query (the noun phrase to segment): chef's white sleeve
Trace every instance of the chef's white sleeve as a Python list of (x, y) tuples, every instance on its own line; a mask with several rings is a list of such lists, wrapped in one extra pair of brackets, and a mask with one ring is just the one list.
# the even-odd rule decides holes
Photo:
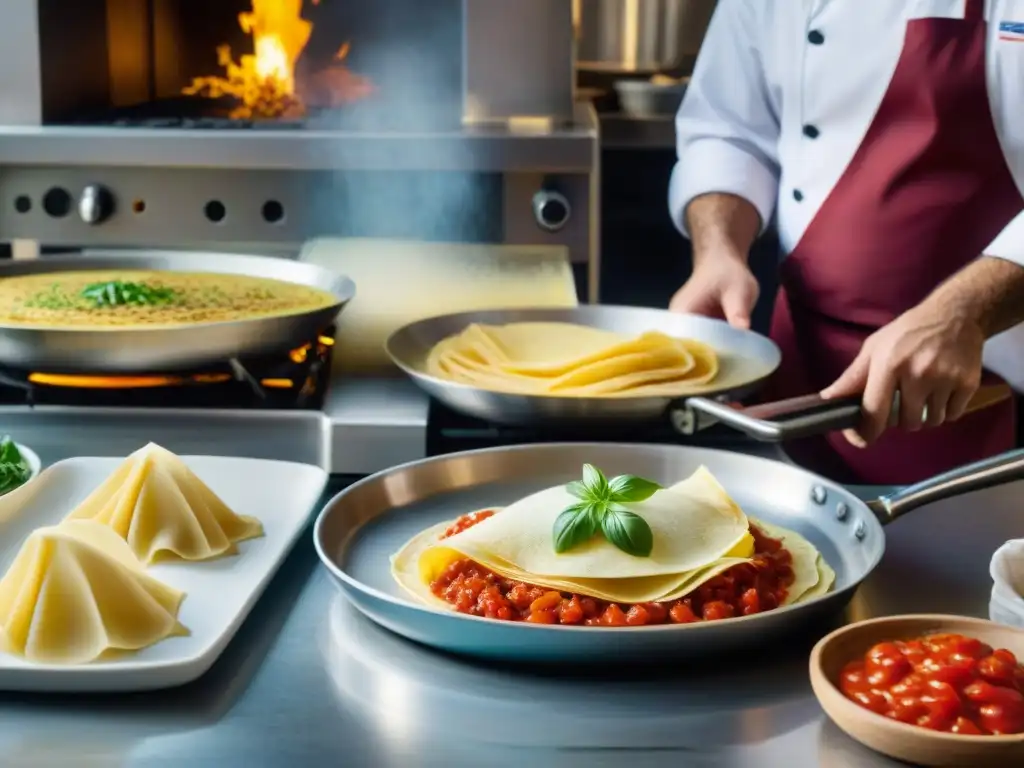
[[(983, 364), (986, 369), (996, 374), (1006, 381), (1017, 393), (1024, 394), (1024, 324), (1012, 328), (991, 338), (985, 343), (983, 353)], [(1024, 211), (1010, 222), (984, 251), (984, 255), (1003, 259), (1024, 266)]]
[(709, 193), (730, 193), (748, 200), (760, 214), (762, 232), (771, 220), (778, 193), (779, 171), (777, 148), (779, 132), (778, 110), (769, 91), (764, 65), (765, 53), (763, 44), (770, 33), (770, 11), (765, 10), (774, 0), (719, 0), (703, 43), (689, 87), (676, 119), (678, 160), (671, 176), (669, 195), (669, 211), (675, 225), (686, 237), (685, 209), (695, 197)]
[(983, 255), (1001, 258), (1015, 263), (1024, 266), (1024, 211), (1015, 217), (1000, 233), (990, 245), (983, 251)]

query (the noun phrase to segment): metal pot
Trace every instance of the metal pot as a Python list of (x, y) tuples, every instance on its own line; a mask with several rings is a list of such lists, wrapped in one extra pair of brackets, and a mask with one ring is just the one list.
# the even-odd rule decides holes
[(574, 21), (577, 39), (577, 66), (583, 70), (622, 73), (649, 73), (676, 70), (695, 57), (700, 47), (715, 7), (718, 0), (573, 0)]

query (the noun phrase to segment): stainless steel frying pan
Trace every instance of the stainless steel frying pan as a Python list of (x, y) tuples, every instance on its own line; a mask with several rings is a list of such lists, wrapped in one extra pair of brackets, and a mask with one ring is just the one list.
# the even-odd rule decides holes
[(0, 327), (0, 364), (31, 370), (113, 373), (169, 371), (265, 352), (284, 350), (307, 341), (331, 324), (356, 291), (352, 280), (316, 266), (279, 258), (200, 252), (153, 251), (137, 252), (91, 252), (87, 255), (7, 262), (0, 266), (0, 277), (73, 270), (143, 269), (249, 275), (276, 279), (317, 288), (333, 294), (337, 303), (323, 309), (286, 316), (187, 325), (177, 328), (113, 330)]
[(735, 329), (723, 321), (653, 309), (602, 305), (563, 309), (522, 309), (467, 312), (424, 319), (401, 328), (386, 340), (386, 350), (392, 361), (433, 397), (456, 411), (498, 423), (543, 426), (564, 423), (585, 423), (589, 425), (656, 420), (669, 417), (681, 432), (693, 431), (692, 414), (685, 410), (685, 400), (666, 397), (606, 398), (545, 397), (499, 393), (434, 377), (425, 372), (425, 360), (435, 344), (475, 323), (499, 325), (518, 322), (561, 322), (582, 325), (633, 335), (655, 330), (678, 338), (692, 338), (712, 346), (720, 356), (721, 371), (714, 381), (692, 393), (709, 398), (737, 399), (750, 393), (778, 367), (782, 356), (774, 342), (753, 332)]
[[(683, 446), (577, 443), (515, 446), (453, 454), (403, 465), (371, 476), (333, 497), (317, 519), (313, 536), (319, 556), (347, 598), (368, 617), (400, 635), (429, 646), (469, 656), (512, 661), (587, 663), (650, 659), (683, 659), (762, 644), (775, 636), (836, 616), (879, 562), (885, 550), (884, 525), (923, 505), (999, 484), (1024, 479), (1024, 451), (1017, 451), (945, 474), (867, 504), (842, 487), (799, 468), (765, 458)], [(715, 622), (630, 628), (566, 627), (504, 622), (466, 616), (413, 603), (390, 578), (389, 556), (419, 531), (473, 509), (506, 504), (536, 490), (575, 479), (586, 461), (614, 474), (631, 473), (669, 484), (684, 478), (701, 465), (707, 465), (750, 516), (800, 532), (814, 544), (837, 573), (834, 591), (816, 600), (757, 615)], [(977, 513), (964, 516), (965, 525), (978, 523)], [(914, 523), (927, 526), (927, 515)]]

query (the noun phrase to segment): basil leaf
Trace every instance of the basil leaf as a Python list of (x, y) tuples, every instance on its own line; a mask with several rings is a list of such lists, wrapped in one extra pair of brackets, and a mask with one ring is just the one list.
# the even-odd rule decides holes
[(608, 482), (602, 472), (591, 464), (583, 464), (583, 478), (582, 482), (594, 497), (603, 499), (607, 497), (608, 491)]
[(0, 494), (8, 492), (24, 484), (29, 479), (30, 469), (22, 463), (4, 462), (0, 462)]
[(593, 501), (593, 495), (584, 483), (577, 481), (572, 481), (566, 485), (566, 490), (569, 494), (582, 501)]
[(553, 545), (556, 553), (563, 553), (583, 543), (592, 537), (597, 531), (597, 524), (590, 512), (590, 505), (584, 504), (576, 504), (563, 511), (556, 519), (553, 526)]
[(129, 304), (146, 305), (157, 303), (170, 303), (176, 298), (173, 290), (163, 287), (155, 287), (140, 283), (133, 283), (114, 280), (106, 283), (89, 284), (81, 292), (82, 297), (93, 302), (96, 307), (111, 307)]
[(591, 517), (595, 525), (595, 529), (599, 529), (601, 521), (609, 509), (609, 503), (603, 500), (602, 500), (589, 503), (589, 509), (588, 513)]
[(9, 462), (17, 464), (23, 463), (23, 458), (15, 443), (9, 436), (5, 436), (0, 441), (0, 462)]
[(615, 546), (628, 554), (639, 557), (648, 557), (653, 549), (653, 532), (645, 520), (639, 516), (624, 509), (612, 507), (607, 510), (600, 522), (601, 530), (605, 537)]
[(643, 501), (651, 497), (662, 488), (659, 484), (641, 477), (630, 475), (621, 475), (613, 478), (609, 481), (609, 487), (613, 501), (635, 503)]

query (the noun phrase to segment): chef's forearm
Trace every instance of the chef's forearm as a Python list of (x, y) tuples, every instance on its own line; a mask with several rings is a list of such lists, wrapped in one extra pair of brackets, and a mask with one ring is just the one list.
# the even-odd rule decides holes
[(964, 320), (975, 322), (987, 338), (995, 335), (1024, 322), (1024, 266), (1005, 259), (985, 256), (973, 262), (941, 285), (926, 301), (938, 308), (953, 321)]
[(737, 258), (746, 263), (750, 249), (760, 230), (760, 216), (754, 205), (739, 196), (719, 193), (709, 193), (694, 198), (685, 209), (686, 222), (693, 248), (694, 265), (707, 258)]

